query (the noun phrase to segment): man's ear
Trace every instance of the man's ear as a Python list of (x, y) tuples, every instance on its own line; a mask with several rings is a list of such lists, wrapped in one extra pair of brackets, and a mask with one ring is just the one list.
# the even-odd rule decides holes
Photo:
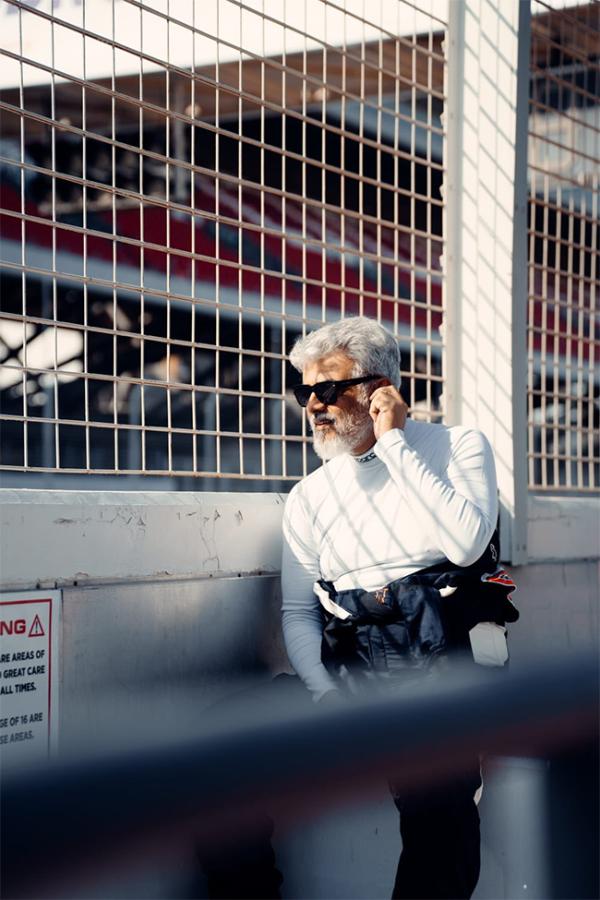
[(375, 380), (371, 383), (371, 389), (369, 395), (370, 397), (379, 387), (387, 386), (391, 385), (391, 381), (386, 377), (382, 377)]

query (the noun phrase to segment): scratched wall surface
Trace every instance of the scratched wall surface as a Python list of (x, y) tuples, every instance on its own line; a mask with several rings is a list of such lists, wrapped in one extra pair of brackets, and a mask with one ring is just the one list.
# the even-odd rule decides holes
[(2, 567), (1, 587), (8, 588), (81, 584), (137, 578), (186, 577), (279, 571), (281, 550), (280, 535), (284, 498), (278, 494), (162, 492), (27, 491), (1, 490)]

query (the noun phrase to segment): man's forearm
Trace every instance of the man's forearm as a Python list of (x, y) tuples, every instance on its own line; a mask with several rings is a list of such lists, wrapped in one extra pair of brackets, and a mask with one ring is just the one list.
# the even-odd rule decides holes
[(322, 622), (319, 610), (283, 610), (283, 630), (286, 648), (291, 665), (313, 695), (314, 699), (318, 700), (327, 692), (337, 687), (321, 661)]

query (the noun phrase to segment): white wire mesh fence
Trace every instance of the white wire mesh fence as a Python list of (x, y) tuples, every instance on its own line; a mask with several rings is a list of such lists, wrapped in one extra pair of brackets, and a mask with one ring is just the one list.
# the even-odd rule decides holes
[(285, 360), (294, 336), (340, 316), (365, 313), (379, 318), (402, 337), (406, 397), (413, 409), (430, 418), (441, 416), (441, 217), (444, 2), (290, 0), (146, 0), (1, 0), (1, 26), (2, 297), (0, 311), (1, 468), (21, 471), (160, 474), (287, 481), (312, 468), (303, 419), (289, 388), (297, 379)]
[(553, 10), (544, 0), (534, 0), (532, 26), (529, 155), (530, 207), (528, 333), (529, 485), (537, 490), (596, 492), (600, 486), (600, 394), (599, 387), (600, 333), (598, 327), (598, 236), (600, 149), (600, 3), (595, 2)]
[[(341, 316), (363, 313), (377, 317), (398, 333), (403, 350), (403, 386), (414, 415), (441, 417), (442, 217), (445, 1), (283, 0), (0, 0), (1, 215), (0, 378), (0, 469), (54, 473), (153, 474), (200, 477), (289, 482), (315, 466), (303, 420), (289, 388), (297, 379), (285, 360), (295, 336)], [(530, 206), (528, 331), (529, 483), (533, 489), (591, 491), (599, 487), (598, 329), (599, 3), (561, 8), (533, 0), (529, 153)]]

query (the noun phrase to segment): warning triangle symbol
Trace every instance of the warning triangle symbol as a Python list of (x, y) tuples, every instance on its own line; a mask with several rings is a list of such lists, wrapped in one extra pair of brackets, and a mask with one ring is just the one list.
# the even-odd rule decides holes
[(28, 634), (28, 637), (40, 637), (45, 635), (45, 632), (38, 614), (36, 614)]

